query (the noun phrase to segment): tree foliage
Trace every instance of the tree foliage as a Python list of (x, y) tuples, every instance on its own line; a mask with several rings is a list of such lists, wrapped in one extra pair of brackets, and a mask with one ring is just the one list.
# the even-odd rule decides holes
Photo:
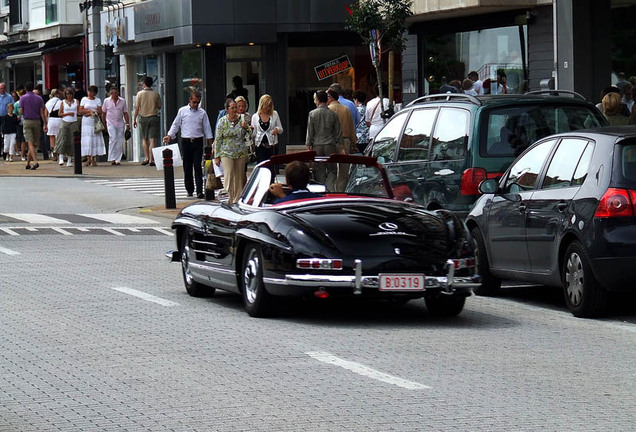
[(404, 48), (405, 42), (403, 35), (408, 26), (406, 22), (407, 18), (412, 15), (412, 0), (361, 0), (350, 6), (351, 14), (346, 19), (346, 28), (359, 34), (366, 44), (372, 43), (373, 39), (371, 35), (371, 30), (377, 30), (379, 33), (379, 42), (390, 50), (395, 50), (399, 51)]

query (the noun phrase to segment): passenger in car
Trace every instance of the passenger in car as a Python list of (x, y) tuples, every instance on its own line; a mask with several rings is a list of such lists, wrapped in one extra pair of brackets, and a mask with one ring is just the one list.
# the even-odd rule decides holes
[(286, 165), (285, 171), (286, 183), (292, 189), (287, 194), (280, 183), (274, 183), (270, 185), (269, 190), (270, 193), (277, 198), (274, 202), (274, 204), (295, 200), (320, 197), (321, 195), (309, 191), (307, 187), (311, 178), (311, 174), (308, 166), (304, 163), (300, 161), (294, 161)]

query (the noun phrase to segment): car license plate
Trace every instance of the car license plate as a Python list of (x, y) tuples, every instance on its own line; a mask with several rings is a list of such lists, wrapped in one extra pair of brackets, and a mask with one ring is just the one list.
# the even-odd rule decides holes
[(425, 289), (424, 280), (424, 275), (418, 274), (379, 274), (380, 291), (422, 291)]

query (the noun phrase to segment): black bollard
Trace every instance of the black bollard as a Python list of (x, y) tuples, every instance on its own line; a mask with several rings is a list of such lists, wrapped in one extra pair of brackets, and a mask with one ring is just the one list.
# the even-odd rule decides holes
[(215, 199), (215, 195), (214, 190), (209, 183), (209, 181), (214, 174), (212, 156), (212, 146), (206, 145), (204, 148), (204, 159), (205, 161), (204, 166), (207, 168), (205, 176), (205, 186), (204, 188), (205, 200), (210, 201)]
[(81, 134), (79, 131), (75, 131), (73, 135), (74, 141), (74, 155), (73, 159), (74, 165), (74, 174), (82, 174), (82, 166), (81, 143)]
[(174, 180), (173, 153), (168, 147), (162, 151), (163, 159), (164, 179), (165, 201), (166, 209), (176, 209), (176, 198)]

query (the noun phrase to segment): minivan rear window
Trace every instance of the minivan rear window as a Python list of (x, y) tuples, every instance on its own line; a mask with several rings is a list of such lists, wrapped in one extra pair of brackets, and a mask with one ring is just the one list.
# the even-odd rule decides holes
[(592, 107), (560, 105), (526, 105), (516, 107), (496, 108), (483, 115), (482, 134), (480, 153), (482, 156), (501, 157), (514, 157), (519, 155), (531, 144), (539, 139), (552, 134), (571, 131), (586, 128), (594, 128), (602, 126)]

